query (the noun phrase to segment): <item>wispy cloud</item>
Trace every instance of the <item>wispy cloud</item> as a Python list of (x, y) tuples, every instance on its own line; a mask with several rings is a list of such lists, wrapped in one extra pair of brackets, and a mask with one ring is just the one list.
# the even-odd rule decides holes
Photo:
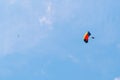
[(68, 54), (68, 58), (71, 59), (72, 62), (75, 63), (79, 63), (79, 59), (73, 55), (70, 54), (69, 56)]
[[(3, 15), (6, 19), (3, 23), (0, 24), (4, 27), (1, 27), (0, 32), (3, 35), (0, 35), (0, 53), (2, 55), (7, 55), (11, 53), (22, 52), (20, 51), (28, 50), (28, 49), (33, 47), (39, 45), (39, 44), (43, 38), (44, 40), (45, 38), (48, 34), (48, 33), (53, 27), (52, 25), (54, 21), (53, 20), (53, 6), (52, 2), (48, 1), (41, 3), (43, 5), (38, 5), (37, 7), (41, 7), (38, 9), (37, 10), (33, 3), (29, 2), (32, 0), (6, 0), (4, 4), (9, 6), (11, 5), (15, 7), (9, 8), (5, 8), (7, 12), (3, 12), (5, 13), (3, 14), (7, 14), (7, 18), (5, 15)], [(16, 11), (16, 8), (20, 8), (18, 9)], [(8, 17), (10, 20), (7, 19)], [(15, 4), (17, 5), (12, 5)]]
[(48, 76), (48, 72), (47, 69), (49, 66), (50, 64), (51, 66), (51, 61), (50, 60), (45, 63), (43, 63), (40, 67), (39, 65), (39, 69), (37, 71), (33, 72), (33, 75), (36, 76), (43, 76), (47, 77)]
[(51, 14), (53, 9), (52, 8), (52, 3), (50, 2), (49, 1), (46, 12), (50, 14)]
[(40, 16), (39, 19), (40, 25), (43, 26), (45, 25), (49, 28), (51, 28), (53, 23), (53, 7), (52, 2), (48, 2), (45, 4), (46, 6), (44, 15)]
[(116, 77), (116, 78), (113, 79), (115, 80), (120, 80), (120, 77)]
[(41, 25), (51, 25), (52, 23), (52, 21), (48, 18), (45, 16), (41, 16), (43, 17), (39, 18), (39, 21)]

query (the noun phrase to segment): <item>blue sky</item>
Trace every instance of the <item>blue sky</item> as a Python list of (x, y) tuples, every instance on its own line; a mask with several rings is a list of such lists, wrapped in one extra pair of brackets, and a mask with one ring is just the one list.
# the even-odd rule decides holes
[[(0, 80), (120, 80), (120, 40), (119, 36), (120, 32), (120, 9), (119, 0), (58, 0), (60, 1), (54, 0), (2, 0), (0, 3), (0, 61)], [(86, 31), (90, 31), (95, 38), (94, 40), (90, 39), (88, 44), (85, 44), (82, 37)]]

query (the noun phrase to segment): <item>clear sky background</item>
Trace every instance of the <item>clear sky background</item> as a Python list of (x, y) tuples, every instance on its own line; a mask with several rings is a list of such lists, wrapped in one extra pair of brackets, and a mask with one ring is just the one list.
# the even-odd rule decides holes
[[(0, 80), (120, 80), (120, 36), (119, 38), (120, 32), (120, 0), (1, 0), (0, 3)], [(95, 38), (94, 40), (92, 39), (89, 40), (88, 44), (84, 43), (83, 36), (86, 31), (90, 31)]]

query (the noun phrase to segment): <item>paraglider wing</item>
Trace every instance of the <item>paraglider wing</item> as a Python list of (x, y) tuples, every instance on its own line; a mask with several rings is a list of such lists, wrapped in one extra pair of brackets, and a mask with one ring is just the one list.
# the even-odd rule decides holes
[(83, 39), (85, 43), (88, 43), (89, 37), (91, 34), (89, 31), (85, 33)]

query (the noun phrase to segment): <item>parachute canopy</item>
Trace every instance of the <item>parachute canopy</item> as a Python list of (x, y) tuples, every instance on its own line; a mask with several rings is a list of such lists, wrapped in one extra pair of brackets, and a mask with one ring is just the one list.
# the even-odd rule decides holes
[(88, 43), (89, 38), (91, 35), (91, 33), (89, 31), (85, 33), (83, 37), (84, 42), (87, 43)]

